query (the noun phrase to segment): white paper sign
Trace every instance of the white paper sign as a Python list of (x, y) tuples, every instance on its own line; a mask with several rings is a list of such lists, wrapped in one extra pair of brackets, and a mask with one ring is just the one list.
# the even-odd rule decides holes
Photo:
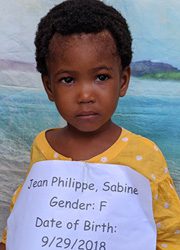
[(46, 249), (53, 250), (57, 249), (80, 250), (156, 250), (156, 229), (153, 217), (151, 188), (148, 180), (137, 172), (126, 166), (113, 165), (107, 164), (96, 164), (83, 162), (69, 161), (57, 161), (53, 160), (39, 162), (34, 164), (27, 178), (13, 210), (8, 220), (7, 250), (39, 250)]

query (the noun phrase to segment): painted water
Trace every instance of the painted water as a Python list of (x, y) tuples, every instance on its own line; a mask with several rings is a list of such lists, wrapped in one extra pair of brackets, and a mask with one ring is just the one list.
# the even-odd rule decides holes
[[(8, 208), (12, 194), (18, 185), (23, 179), (28, 166), (29, 158), (30, 146), (35, 135), (40, 131), (47, 128), (62, 126), (64, 122), (59, 116), (53, 104), (49, 102), (44, 92), (40, 89), (14, 86), (15, 87), (9, 87), (1, 85), (0, 88), (0, 223), (0, 234), (5, 224), (6, 218), (8, 215)], [(168, 162), (171, 175), (173, 178), (177, 189), (180, 195), (180, 103), (180, 83), (171, 81), (162, 82), (151, 80), (140, 80), (136, 78), (132, 78), (129, 90), (127, 96), (121, 99), (113, 118), (116, 123), (134, 132), (150, 138), (156, 142), (163, 152)]]

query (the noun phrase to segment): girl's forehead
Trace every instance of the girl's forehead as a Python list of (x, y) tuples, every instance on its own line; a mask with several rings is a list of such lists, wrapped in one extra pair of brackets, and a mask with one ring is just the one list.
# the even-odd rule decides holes
[(84, 47), (85, 50), (90, 50), (94, 49), (100, 53), (107, 53), (107, 52), (117, 56), (118, 54), (116, 45), (114, 39), (110, 33), (110, 32), (106, 30), (98, 33), (87, 33), (89, 34), (84, 33), (68, 35), (64, 36), (60, 34), (56, 33), (54, 35), (50, 42), (49, 47), (49, 55), (47, 56), (54, 56), (57, 52), (63, 55), (66, 51), (71, 49), (75, 49), (79, 47)]

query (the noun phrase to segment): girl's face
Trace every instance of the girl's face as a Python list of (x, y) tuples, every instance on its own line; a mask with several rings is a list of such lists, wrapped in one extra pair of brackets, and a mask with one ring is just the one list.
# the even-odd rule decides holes
[(121, 65), (121, 61), (116, 50), (116, 46), (112, 37), (108, 31), (104, 31), (96, 34), (78, 34), (66, 36), (55, 34), (50, 43), (49, 48), (49, 54), (47, 59), (48, 75), (43, 77), (43, 83), (49, 98), (51, 101), (55, 102), (57, 108), (62, 117), (67, 121), (67, 125), (82, 132), (95, 132), (111, 124), (111, 117), (114, 112), (118, 102), (119, 97), (124, 96), (128, 87), (130, 75), (130, 71), (129, 67), (122, 71)]

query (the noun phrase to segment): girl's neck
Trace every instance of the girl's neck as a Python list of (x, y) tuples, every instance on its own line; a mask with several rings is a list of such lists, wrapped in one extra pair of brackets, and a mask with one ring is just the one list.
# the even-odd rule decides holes
[(86, 160), (91, 158), (103, 152), (112, 146), (116, 141), (119, 137), (121, 133), (121, 128), (111, 122), (102, 128), (98, 131), (88, 132), (84, 132), (78, 131), (74, 128), (69, 125), (59, 130), (50, 130), (47, 134), (47, 139), (52, 148), (57, 152), (65, 156), (74, 160)]
[(118, 134), (120, 128), (110, 120), (109, 122), (108, 122), (103, 126), (99, 129), (95, 131), (87, 131), (89, 132), (80, 131), (77, 129), (73, 127), (69, 124), (65, 127), (64, 127), (62, 132), (66, 134), (66, 136), (73, 138), (76, 140), (85, 140), (94, 139), (92, 138), (99, 139), (97, 138), (104, 136), (102, 137), (106, 137), (110, 135), (112, 135), (109, 137), (116, 137), (116, 131), (118, 131)]

